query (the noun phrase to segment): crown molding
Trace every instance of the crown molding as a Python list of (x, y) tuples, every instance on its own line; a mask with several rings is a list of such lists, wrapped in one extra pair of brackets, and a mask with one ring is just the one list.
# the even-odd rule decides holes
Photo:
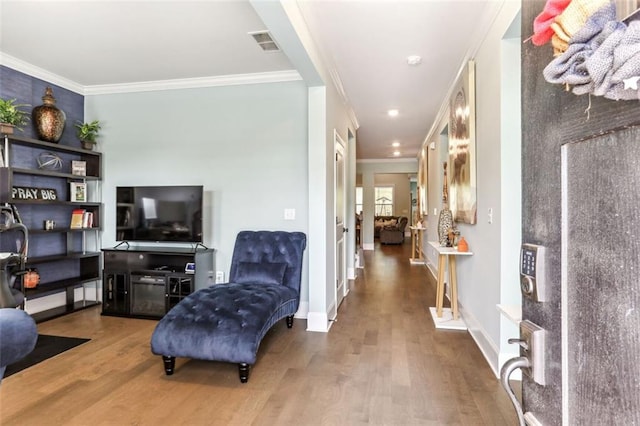
[(303, 77), (295, 70), (289, 70), (268, 72), (205, 77), (169, 80), (152, 81), (131, 83), (84, 86), (73, 81), (4, 53), (0, 51), (0, 64), (7, 67), (82, 95), (96, 95), (182, 89), (237, 85), (274, 83), (294, 81), (301, 81)]
[(84, 95), (96, 95), (126, 93), (169, 90), (199, 88), (238, 85), (255, 84), (274, 83), (294, 81), (301, 81), (302, 78), (298, 72), (294, 70), (281, 71), (217, 76), (193, 78), (169, 80), (163, 80), (143, 82), (119, 84), (85, 86)]
[(26, 62), (7, 54), (0, 52), (0, 64), (7, 67), (58, 86), (76, 93), (83, 95), (85, 94), (85, 87), (73, 81)]

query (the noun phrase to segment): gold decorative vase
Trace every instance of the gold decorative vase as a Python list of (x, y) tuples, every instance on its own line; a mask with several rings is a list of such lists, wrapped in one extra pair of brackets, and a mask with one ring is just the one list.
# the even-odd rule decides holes
[(32, 112), (33, 122), (35, 126), (39, 139), (44, 141), (57, 143), (60, 139), (65, 125), (66, 117), (63, 111), (56, 107), (56, 100), (53, 95), (53, 91), (50, 87), (46, 87), (45, 94), (42, 98), (44, 104), (34, 108)]

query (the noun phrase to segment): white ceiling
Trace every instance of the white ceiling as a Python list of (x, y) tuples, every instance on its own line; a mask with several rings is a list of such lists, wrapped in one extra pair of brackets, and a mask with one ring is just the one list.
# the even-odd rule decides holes
[[(40, 68), (86, 88), (97, 86), (287, 71), (294, 68), (284, 52), (264, 53), (247, 33), (267, 29), (248, 1), (34, 1), (0, 0), (0, 63), (19, 62)], [(465, 58), (481, 36), (496, 0), (346, 1), (306, 0), (298, 3), (312, 37), (340, 77), (349, 103), (360, 125), (357, 136), (358, 159), (393, 158), (391, 142), (400, 142), (400, 158), (415, 158)], [(409, 68), (405, 58), (410, 55), (421, 55), (423, 64)], [(401, 113), (394, 119), (387, 117), (386, 110), (396, 107)]]

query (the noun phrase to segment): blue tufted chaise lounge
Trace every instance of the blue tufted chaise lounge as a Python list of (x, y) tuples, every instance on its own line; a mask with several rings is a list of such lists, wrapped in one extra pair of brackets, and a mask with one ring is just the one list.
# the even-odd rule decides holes
[(174, 307), (159, 321), (152, 335), (151, 346), (153, 354), (162, 355), (166, 374), (173, 374), (176, 357), (237, 363), (239, 367), (240, 382), (248, 382), (249, 366), (255, 363), (260, 342), (270, 328), (281, 319), (286, 318), (288, 328), (293, 326), (293, 317), (299, 305), (303, 253), (306, 246), (306, 235), (300, 232), (266, 231), (241, 231), (236, 239), (228, 283), (214, 285), (194, 292)]

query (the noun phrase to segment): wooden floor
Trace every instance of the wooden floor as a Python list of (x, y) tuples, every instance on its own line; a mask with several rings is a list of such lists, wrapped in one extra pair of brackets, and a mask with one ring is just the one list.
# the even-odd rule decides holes
[(247, 385), (239, 383), (237, 365), (178, 359), (174, 376), (165, 377), (161, 359), (151, 354), (149, 344), (155, 321), (100, 316), (99, 309), (93, 308), (39, 324), (39, 333), (78, 337), (89, 337), (91, 341), (3, 380), (0, 389), (0, 424), (5, 425), (414, 425), (517, 425), (516, 416), (505, 394), (468, 332), (435, 330), (427, 308), (435, 302), (435, 282), (424, 266), (410, 266), (409, 243), (399, 246), (377, 246), (375, 251), (365, 252), (365, 267), (354, 282), (329, 333), (305, 332), (305, 320), (296, 320), (290, 331), (282, 320), (265, 337)]

